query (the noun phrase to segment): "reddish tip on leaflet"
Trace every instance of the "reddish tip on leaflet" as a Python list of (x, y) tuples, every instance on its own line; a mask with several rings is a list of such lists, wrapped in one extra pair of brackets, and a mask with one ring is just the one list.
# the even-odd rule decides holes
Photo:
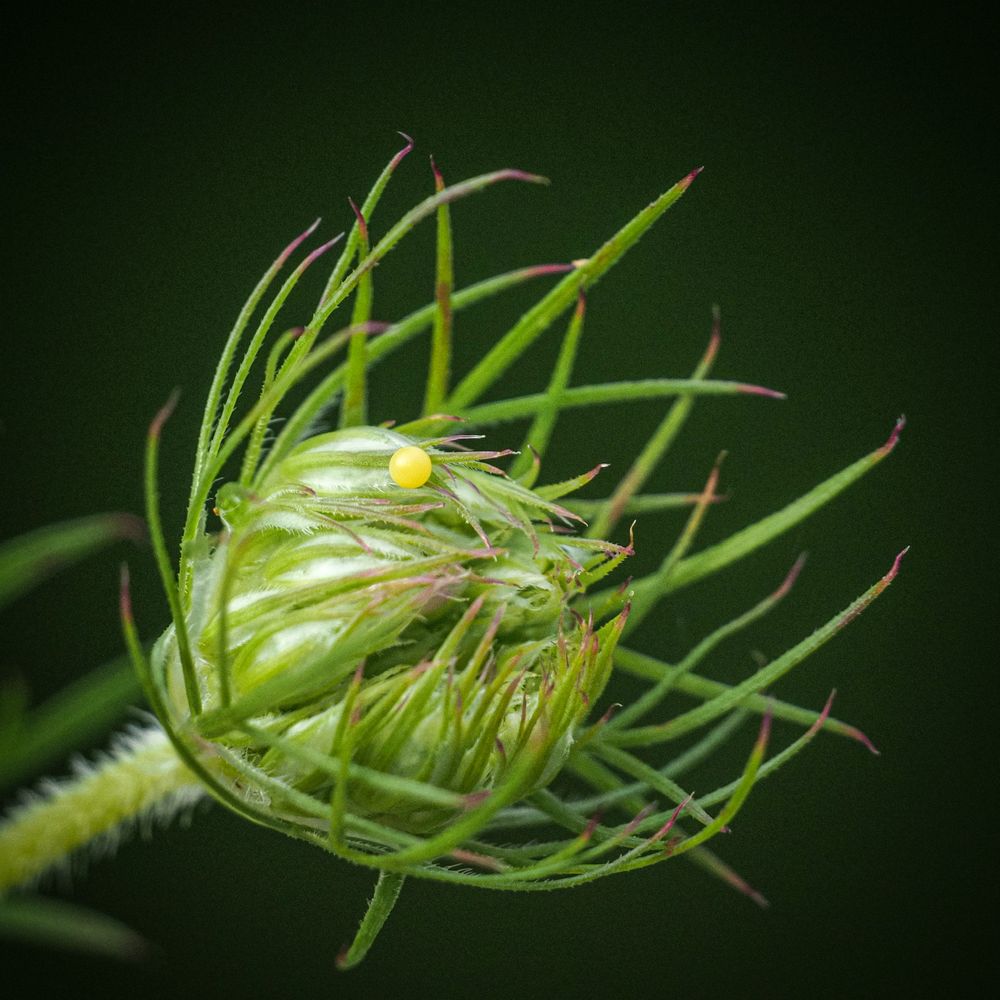
[(151, 439), (159, 439), (163, 426), (173, 413), (179, 399), (180, 393), (180, 388), (175, 388), (166, 402), (157, 413), (149, 425), (148, 436)]
[(602, 816), (600, 812), (596, 813), (589, 819), (585, 828), (581, 834), (581, 839), (586, 842), (590, 840), (594, 832), (600, 823)]
[(367, 321), (351, 327), (352, 332), (369, 334), (373, 335), (385, 332), (391, 328), (393, 324), (385, 322), (373, 321)]
[(367, 222), (362, 212), (353, 199), (349, 197), (348, 202), (355, 216), (359, 231), (363, 239), (367, 239), (368, 233), (367, 226)]
[(112, 515), (112, 519), (117, 535), (122, 538), (138, 544), (144, 542), (149, 538), (145, 523), (141, 517), (125, 512)]
[(347, 962), (347, 958), (349, 951), (349, 945), (345, 944), (340, 949), (335, 959), (336, 968), (340, 971), (344, 971), (350, 967)]
[(506, 866), (498, 859), (485, 855), (461, 849), (456, 849), (451, 852), (451, 856), (455, 859), (492, 872), (502, 872), (506, 870)]
[(890, 570), (883, 579), (886, 584), (892, 582), (898, 574), (903, 557), (908, 553), (910, 546), (906, 546), (903, 550), (898, 553)]
[(852, 726), (846, 726), (846, 733), (849, 737), (854, 739), (863, 745), (873, 754), (877, 756), (881, 755), (879, 751), (867, 735), (862, 731), (856, 727)]
[(425, 419), (430, 421), (466, 422), (464, 417), (442, 413), (429, 414)]
[(763, 909), (769, 908), (770, 904), (768, 900), (733, 870), (725, 866), (713, 870), (729, 885), (746, 896)]
[(668, 820), (650, 839), (650, 843), (654, 843), (662, 838), (670, 831), (685, 808), (689, 805), (694, 796), (689, 794), (681, 803), (679, 803)]
[(686, 191), (694, 181), (697, 176), (702, 172), (704, 168), (702, 165), (693, 170), (684, 178), (675, 185), (683, 191)]
[(895, 558), (891, 568), (866, 595), (852, 606), (839, 622), (837, 628), (841, 629), (855, 620), (893, 581), (898, 574), (902, 559), (910, 549), (907, 545)]
[[(450, 435), (436, 439), (436, 441), (425, 440), (422, 444), (423, 447), (432, 447), (435, 443), (439, 446), (446, 445), (453, 445), (457, 442), (469, 440), (482, 440), (486, 435), (465, 433)], [(460, 450), (469, 451), (470, 449), (464, 447)]]
[(773, 717), (773, 711), (769, 701), (768, 707), (762, 718), (758, 735), (755, 742), (754, 751), (761, 754), (765, 752), (770, 739)]
[(899, 440), (902, 431), (906, 425), (906, 416), (901, 414), (895, 423), (888, 439), (878, 450), (879, 454), (882, 456), (888, 455), (895, 447)]
[(130, 587), (130, 571), (127, 563), (122, 563), (120, 570), (119, 601), (120, 615), (123, 621), (130, 625), (134, 622), (132, 607)]
[(610, 721), (618, 710), (623, 707), (621, 703), (616, 703), (611, 704), (597, 722), (596, 725), (600, 726), (604, 725)]
[(438, 193), (443, 190), (445, 186), (445, 182), (442, 174), (436, 163), (433, 154), (429, 157), (431, 167), (435, 181), (435, 189)]
[(480, 594), (470, 603), (463, 617), (471, 621), (478, 615), (481, 610), (486, 599), (486, 594)]
[(632, 818), (623, 830), (622, 837), (629, 837), (647, 817), (653, 812), (655, 807), (653, 803), (648, 803)]
[(586, 311), (586, 292), (585, 288), (581, 286), (579, 290), (575, 312), (575, 316), (579, 319), (583, 317)]
[(390, 173), (394, 171), (402, 160), (411, 152), (414, 147), (414, 141), (410, 136), (399, 130), (398, 134), (406, 141), (407, 145), (394, 156), (390, 162), (388, 168)]
[(466, 809), (473, 809), (479, 806), (490, 797), (491, 793), (490, 789), (485, 789), (470, 793), (463, 796), (463, 807)]
[(744, 394), (760, 396), (775, 399), (786, 399), (787, 397), (785, 393), (765, 387), (751, 384), (740, 384), (739, 391)]
[(717, 304), (713, 304), (712, 309), (712, 324), (709, 342), (701, 360), (700, 366), (705, 367), (709, 366), (713, 363), (718, 351), (721, 341), (721, 313), (720, 308)]
[[(589, 483), (604, 469), (609, 467), (609, 463), (599, 463), (580, 477), (584, 482), (580, 485), (585, 485)], [(580, 518), (573, 516), (578, 520)]]
[(620, 634), (630, 616), (632, 608), (632, 603), (630, 599), (624, 605), (616, 621), (615, 631)]
[(317, 218), (309, 227), (292, 241), (282, 252), (278, 257), (277, 264), (279, 267), (285, 263), (303, 241), (309, 237), (317, 228), (321, 222), (321, 218)]
[(517, 169), (507, 168), (499, 172), (505, 179), (519, 180), (531, 183), (547, 185), (551, 183), (549, 178), (521, 170)]
[(537, 265), (526, 268), (524, 272), (534, 276), (562, 273), (566, 273), (575, 269), (573, 264), (569, 263), (560, 263), (558, 264), (549, 264)]
[(772, 595), (773, 600), (781, 600), (790, 592), (801, 572), (807, 560), (808, 553), (802, 552), (798, 557), (793, 564), (779, 588)]
[(806, 735), (806, 739), (810, 739), (820, 731), (829, 717), (833, 702), (836, 695), (836, 689), (833, 689), (830, 694), (821, 712), (817, 718), (808, 729)]
[(633, 520), (629, 527), (629, 541), (627, 546), (621, 550), (621, 554), (630, 557), (635, 555), (635, 551), (634, 534), (637, 521)]
[(340, 233), (332, 239), (310, 252), (300, 265), (297, 270), (300, 274), (306, 270), (309, 266), (326, 253), (343, 238), (344, 234)]

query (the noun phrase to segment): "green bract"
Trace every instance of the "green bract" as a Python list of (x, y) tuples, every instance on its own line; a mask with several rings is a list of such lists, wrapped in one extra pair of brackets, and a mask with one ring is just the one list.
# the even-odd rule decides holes
[[(781, 396), (769, 389), (708, 378), (719, 344), (718, 322), (692, 377), (571, 386), (588, 291), (691, 185), (696, 170), (655, 200), (587, 259), (518, 270), (454, 290), (449, 204), (496, 182), (541, 179), (507, 169), (448, 187), (435, 167), (435, 192), (372, 242), (371, 215), (408, 146), (389, 163), (361, 207), (311, 318), (275, 337), (273, 327), (301, 276), (337, 239), (305, 255), (264, 304), (273, 284), (315, 225), (285, 249), (254, 289), (224, 347), (204, 410), (177, 571), (159, 520), (158, 445), (172, 401), (154, 419), (147, 440), (147, 519), (173, 623), (146, 655), (133, 622), (125, 577), (121, 614), (130, 653), (162, 730), (131, 741), (76, 790), (74, 803), (102, 795), (100, 805), (70, 824), (60, 791), (17, 812), (0, 831), (0, 890), (32, 878), (61, 855), (128, 818), (159, 789), (179, 802), (200, 788), (246, 817), (380, 872), (373, 903), (341, 965), (361, 961), (409, 875), (508, 891), (566, 888), (683, 855), (760, 901), (761, 897), (703, 845), (732, 820), (754, 783), (786, 762), (822, 728), (864, 741), (861, 732), (820, 712), (767, 698), (766, 689), (859, 614), (895, 576), (899, 564), (830, 621), (734, 687), (700, 672), (715, 647), (769, 611), (790, 589), (801, 559), (778, 588), (698, 642), (678, 663), (667, 663), (627, 648), (627, 634), (668, 594), (734, 562), (802, 521), (884, 458), (895, 446), (902, 420), (885, 444), (782, 509), (711, 548), (691, 553), (700, 525), (717, 498), (718, 465), (699, 490), (645, 495), (641, 490), (701, 395)], [(566, 408), (672, 398), (660, 425), (632, 459), (608, 455), (628, 471), (601, 500), (573, 500), (598, 468), (561, 483), (538, 484), (553, 427)], [(397, 242), (429, 215), (437, 222), (435, 301), (394, 323), (372, 322), (373, 271)], [(451, 375), (451, 326), (460, 310), (523, 282), (560, 274), (552, 288), (456, 382)], [(422, 413), (389, 415), (379, 427), (368, 414), (367, 382), (377, 362), (428, 329), (432, 346)], [(530, 346), (565, 313), (571, 314), (546, 392), (484, 403), (479, 399)], [(670, 508), (687, 508), (686, 523), (663, 552), (658, 569), (633, 582), (612, 575), (634, 551), (622, 518)], [(731, 735), (749, 714), (763, 717), (741, 775), (696, 799), (680, 780)], [(390, 459), (400, 448), (421, 448), (420, 472), (405, 489), (390, 474)], [(777, 754), (767, 756), (771, 717), (798, 723), (806, 731)], [(615, 670), (648, 682), (641, 696), (613, 704)], [(695, 706), (665, 717), (660, 704), (674, 692), (695, 699)], [(500, 423), (501, 450), (476, 450), (484, 431)], [(326, 331), (332, 316), (351, 299), (351, 316), (337, 333)], [(510, 420), (531, 420), (522, 442), (511, 440)], [(660, 745), (689, 736), (682, 753), (664, 754)], [(285, 397), (306, 381), (311, 387), (291, 409)], [(260, 389), (250, 404), (240, 403), (252, 374)]]

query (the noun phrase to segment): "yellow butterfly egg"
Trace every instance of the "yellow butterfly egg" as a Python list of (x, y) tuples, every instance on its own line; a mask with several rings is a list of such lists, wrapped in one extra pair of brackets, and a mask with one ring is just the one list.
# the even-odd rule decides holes
[(424, 485), (430, 477), (432, 469), (432, 463), (430, 458), (424, 450), (416, 446), (404, 446), (395, 451), (389, 462), (389, 473), (394, 482), (405, 489), (415, 489)]

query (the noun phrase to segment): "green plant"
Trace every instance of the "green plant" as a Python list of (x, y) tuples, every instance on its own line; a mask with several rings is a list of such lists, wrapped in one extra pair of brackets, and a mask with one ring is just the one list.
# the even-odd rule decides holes
[[(803, 562), (797, 561), (780, 588), (704, 638), (679, 663), (666, 663), (629, 649), (623, 640), (667, 595), (726, 567), (799, 523), (872, 468), (896, 446), (901, 420), (885, 444), (781, 510), (712, 547), (691, 553), (700, 524), (718, 495), (719, 463), (696, 493), (640, 493), (699, 396), (781, 396), (767, 388), (708, 379), (719, 343), (718, 318), (707, 350), (690, 378), (570, 386), (585, 315), (585, 294), (689, 187), (697, 170), (673, 186), (584, 261), (527, 268), (453, 290), (450, 204), (501, 181), (539, 182), (541, 178), (507, 169), (448, 187), (435, 167), (435, 191), (373, 243), (368, 228), (384, 188), (411, 143), (387, 165), (360, 209), (311, 319), (274, 337), (274, 323), (305, 270), (339, 241), (311, 251), (274, 294), (248, 339), (247, 332), (277, 276), (316, 225), (289, 244), (254, 289), (226, 342), (205, 407), (176, 572), (159, 520), (158, 445), (174, 400), (150, 424), (146, 454), (147, 522), (173, 623), (149, 651), (139, 639), (123, 572), (121, 610), (127, 648), (159, 726), (134, 735), (99, 765), (15, 811), (0, 830), (0, 891), (28, 882), (70, 852), (149, 809), (164, 812), (205, 792), (247, 818), (379, 872), (375, 895), (342, 967), (361, 961), (409, 875), (500, 890), (561, 889), (684, 855), (761, 902), (760, 896), (704, 846), (733, 819), (754, 784), (788, 761), (822, 729), (864, 741), (862, 733), (828, 715), (775, 700), (765, 690), (856, 617), (895, 577), (899, 564), (826, 624), (734, 687), (697, 672), (717, 645), (763, 616), (787, 594)], [(571, 499), (600, 469), (558, 483), (537, 485), (548, 442), (560, 413), (570, 408), (674, 397), (660, 426), (604, 501)], [(391, 325), (372, 321), (374, 267), (418, 222), (434, 215), (437, 224), (436, 301)], [(554, 273), (561, 278), (455, 385), (451, 377), (451, 324), (455, 312), (518, 284)], [(376, 363), (428, 329), (432, 351), (422, 412), (406, 423), (368, 424), (366, 384)], [(611, 576), (633, 552), (633, 539), (613, 541), (625, 516), (673, 507), (689, 507), (685, 525), (653, 574), (617, 585)], [(481, 398), (542, 333), (566, 312), (571, 316), (546, 392), (483, 403)], [(712, 793), (693, 797), (677, 779), (721, 744), (750, 713), (762, 721), (741, 775)], [(531, 419), (521, 449), (473, 450), (471, 432), (518, 419)], [(649, 682), (643, 694), (623, 707), (607, 703), (615, 669)], [(772, 716), (800, 723), (805, 732), (779, 753), (767, 757)], [(267, 433), (288, 393), (314, 374), (318, 380), (267, 443)], [(705, 733), (677, 756), (651, 765), (648, 752), (696, 731)], [(661, 721), (654, 714), (672, 691), (697, 698), (698, 706)], [(241, 411), (241, 395), (261, 359), (258, 397)], [(329, 319), (351, 297), (350, 323), (328, 334)], [(339, 429), (321, 432), (316, 427), (338, 401)], [(211, 501), (213, 483), (231, 475)]]

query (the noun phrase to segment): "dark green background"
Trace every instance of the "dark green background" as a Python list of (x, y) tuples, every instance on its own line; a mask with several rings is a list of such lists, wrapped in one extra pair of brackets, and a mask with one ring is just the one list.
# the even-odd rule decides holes
[[(988, 711), (994, 673), (993, 404), (984, 393), (995, 334), (994, 188), (987, 176), (987, 58), (981, 29), (953, 5), (932, 24), (901, 14), (814, 14), (732, 5), (604, 5), (600, 12), (490, 6), (461, 11), (315, 3), (264, 19), (245, 12), (226, 20), (73, 20), (54, 12), (8, 34), (6, 56), (0, 456), (3, 536), (69, 516), (113, 508), (139, 510), (143, 428), (174, 385), (185, 389), (163, 453), (166, 523), (179, 520), (200, 408), (223, 337), (249, 288), (286, 240), (319, 214), (329, 235), (350, 224), (346, 195), (361, 197), (405, 130), (418, 142), (376, 215), (375, 232), (431, 189), (429, 152), (451, 180), (509, 164), (551, 176), (551, 189), (506, 185), (454, 208), (458, 283), (522, 264), (580, 257), (694, 165), (707, 168), (688, 195), (592, 294), (577, 380), (687, 374), (705, 344), (711, 302), (723, 307), (725, 344), (715, 373), (783, 388), (790, 399), (704, 401), (653, 486), (696, 489), (720, 449), (730, 449), (722, 480), (732, 499), (710, 515), (703, 541), (718, 540), (880, 444), (900, 411), (911, 421), (896, 455), (819, 516), (718, 579), (683, 593), (641, 630), (644, 647), (671, 655), (772, 588), (801, 548), (812, 554), (799, 588), (773, 616), (715, 657), (717, 677), (744, 676), (752, 647), (773, 656), (836, 612), (885, 572), (899, 548), (913, 544), (900, 579), (862, 619), (777, 688), (778, 694), (818, 707), (838, 687), (837, 714), (861, 724), (883, 751), (880, 759), (828, 735), (755, 794), (719, 851), (772, 900), (766, 913), (681, 862), (567, 893), (501, 896), (411, 882), (367, 965), (343, 977), (332, 960), (362, 911), (369, 875), (214, 810), (93, 865), (71, 895), (125, 919), (164, 950), (157, 966), (138, 969), (21, 948), (3, 952), (14, 996), (694, 996), (891, 995), (945, 973), (957, 990), (977, 968), (993, 903), (985, 899), (994, 718)], [(0, 667), (28, 674), (39, 698), (116, 652), (115, 567), (124, 554), (136, 565), (138, 614), (150, 636), (166, 621), (146, 552), (120, 551), (66, 574), (18, 604), (4, 621)], [(661, 411), (651, 405), (575, 416), (562, 425), (547, 472), (553, 479), (607, 460), (621, 472)], [(432, 226), (425, 225), (377, 271), (376, 314), (392, 320), (432, 295)], [(540, 285), (458, 319), (459, 363), (471, 363), (541, 290)], [(377, 419), (412, 413), (425, 358), (417, 348), (379, 371), (373, 399)], [(638, 569), (655, 562), (680, 522), (669, 516), (640, 523)], [(506, 388), (543, 386), (554, 336), (511, 373)], [(731, 774), (753, 737), (747, 729), (726, 762)], [(518, 428), (498, 428), (496, 445), (518, 445)]]

